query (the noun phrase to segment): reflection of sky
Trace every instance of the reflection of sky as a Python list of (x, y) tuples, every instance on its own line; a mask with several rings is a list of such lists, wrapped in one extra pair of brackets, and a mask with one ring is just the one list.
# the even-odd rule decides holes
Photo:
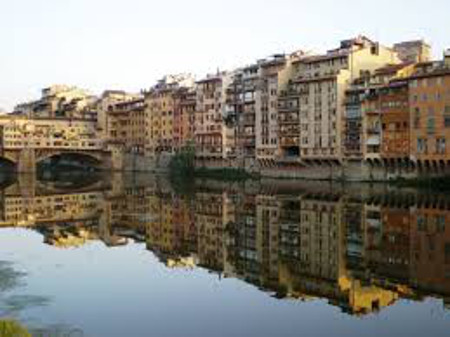
[(25, 313), (25, 317), (40, 318), (42, 324), (65, 324), (85, 330), (85, 336), (100, 337), (132, 337), (156, 336), (160, 337), (211, 336), (368, 336), (447, 336), (450, 329), (450, 313), (444, 313), (441, 301), (429, 299), (422, 303), (402, 301), (382, 310), (379, 314), (359, 318), (342, 313), (339, 308), (328, 305), (324, 300), (305, 302), (275, 299), (253, 287), (235, 279), (219, 279), (217, 275), (203, 270), (188, 271), (167, 269), (142, 245), (133, 245), (117, 248), (107, 248), (101, 243), (93, 243), (79, 249), (61, 250), (42, 244), (42, 236), (29, 231), (8, 229), (0, 231), (0, 259), (13, 261), (18, 268), (28, 272), (26, 292), (51, 297), (51, 303), (46, 307), (31, 309)]

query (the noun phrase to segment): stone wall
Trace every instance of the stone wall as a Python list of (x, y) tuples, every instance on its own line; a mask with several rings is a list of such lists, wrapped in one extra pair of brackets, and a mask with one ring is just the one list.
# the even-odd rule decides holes
[(360, 182), (364, 181), (369, 182), (380, 182), (400, 179), (411, 179), (425, 177), (436, 177), (450, 175), (450, 166), (446, 166), (430, 168), (421, 168), (411, 164), (406, 165), (403, 163), (372, 163), (365, 161), (347, 161), (343, 163), (329, 162), (295, 163), (284, 164), (268, 163), (261, 164), (256, 160), (249, 158), (234, 160), (207, 160), (203, 159), (196, 162), (197, 167), (204, 167), (213, 169), (226, 168), (235, 168), (244, 169), (248, 172), (269, 178), (296, 179), (321, 180), (351, 181)]

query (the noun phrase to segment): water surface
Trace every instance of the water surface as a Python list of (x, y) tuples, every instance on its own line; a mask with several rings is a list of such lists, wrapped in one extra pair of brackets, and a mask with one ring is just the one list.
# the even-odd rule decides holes
[(411, 189), (396, 189), (383, 185), (340, 185), (325, 183), (273, 181), (238, 183), (201, 181), (173, 185), (162, 177), (146, 175), (115, 175), (88, 179), (76, 176), (73, 180), (24, 176), (2, 188), (0, 203), (0, 318), (18, 321), (35, 336), (135, 336), (227, 336), (448, 336), (450, 329), (450, 198)]

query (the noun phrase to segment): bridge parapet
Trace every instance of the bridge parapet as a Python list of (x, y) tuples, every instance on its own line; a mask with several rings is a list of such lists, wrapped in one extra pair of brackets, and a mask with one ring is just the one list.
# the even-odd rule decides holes
[(86, 120), (60, 119), (32, 119), (21, 116), (2, 116), (0, 119), (0, 157), (4, 158), (17, 164), (19, 172), (34, 171), (36, 164), (45, 152), (46, 157), (51, 156), (52, 152), (55, 154), (68, 153), (81, 153), (88, 154), (102, 161), (105, 159), (110, 152), (98, 129), (96, 121)]
[(100, 132), (96, 129), (96, 121), (82, 120), (54, 119), (34, 119), (12, 117), (4, 117), (0, 119), (1, 137), (1, 143), (2, 147), (7, 149), (36, 148), (74, 148), (87, 150), (91, 149), (96, 150), (103, 148), (104, 144)]

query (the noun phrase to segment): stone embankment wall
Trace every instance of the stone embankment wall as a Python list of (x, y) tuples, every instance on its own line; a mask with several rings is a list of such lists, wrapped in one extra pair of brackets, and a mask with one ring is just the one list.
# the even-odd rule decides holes
[(269, 178), (296, 179), (323, 180), (366, 182), (378, 182), (389, 181), (399, 179), (411, 179), (427, 177), (440, 177), (450, 175), (450, 166), (443, 166), (423, 167), (407, 163), (391, 163), (387, 164), (379, 163), (374, 164), (366, 161), (347, 161), (343, 163), (329, 162), (301, 164), (297, 163), (290, 164), (260, 163), (255, 160), (249, 159), (232, 161), (228, 160), (197, 160), (197, 167), (204, 167), (213, 169), (222, 168), (235, 168), (244, 169), (248, 172)]
[[(416, 165), (400, 163), (383, 164), (379, 163), (375, 164), (364, 161), (347, 161), (343, 163), (329, 162), (301, 164), (297, 163), (289, 164), (261, 163), (253, 159), (248, 158), (244, 159), (226, 160), (218, 159), (211, 160), (201, 159), (196, 159), (196, 167), (200, 168), (217, 169), (229, 168), (234, 169), (243, 169), (250, 173), (258, 175), (266, 178), (289, 179), (295, 179), (366, 182), (378, 182), (389, 181), (399, 179), (411, 179), (427, 177), (439, 177), (450, 175), (450, 166), (444, 166), (422, 167)], [(157, 156), (153, 158), (131, 153), (123, 154), (120, 171), (131, 172), (153, 172), (164, 173), (168, 171), (172, 155), (166, 154)]]

